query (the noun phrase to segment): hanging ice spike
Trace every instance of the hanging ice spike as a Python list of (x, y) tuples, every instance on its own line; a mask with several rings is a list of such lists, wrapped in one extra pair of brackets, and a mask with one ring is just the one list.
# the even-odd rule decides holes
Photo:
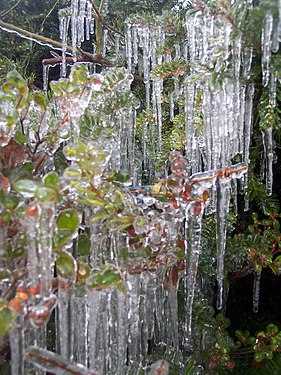
[(231, 195), (231, 179), (240, 179), (246, 173), (247, 169), (246, 165), (244, 163), (240, 163), (232, 166), (231, 168), (226, 168), (219, 171), (217, 177), (215, 186), (216, 190), (216, 229), (217, 251), (217, 277), (218, 289), (217, 308), (220, 310), (223, 306), (223, 294), (224, 272), (224, 260), (226, 244), (227, 228), (227, 220), (229, 211), (229, 207)]

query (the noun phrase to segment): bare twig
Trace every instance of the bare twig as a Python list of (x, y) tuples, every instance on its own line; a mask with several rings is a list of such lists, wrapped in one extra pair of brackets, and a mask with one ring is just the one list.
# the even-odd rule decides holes
[(52, 13), (59, 2), (59, 0), (57, 0), (53, 6), (47, 14), (42, 22), (40, 29), (40, 32), (44, 31), (43, 30), (44, 25), (46, 21), (46, 20), (51, 14)]
[(16, 4), (15, 4), (9, 9), (5, 11), (0, 14), (0, 17), (4, 17), (5, 16), (18, 6), (21, 2), (23, 0), (18, 0)]

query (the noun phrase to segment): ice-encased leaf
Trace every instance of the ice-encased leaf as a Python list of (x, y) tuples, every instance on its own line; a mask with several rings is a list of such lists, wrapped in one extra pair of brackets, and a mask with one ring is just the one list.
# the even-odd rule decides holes
[(47, 111), (46, 110), (47, 103), (46, 98), (43, 94), (37, 91), (33, 95), (33, 99), (36, 105), (39, 106), (42, 111), (43, 112)]
[(77, 267), (76, 262), (73, 256), (68, 252), (65, 251), (58, 254), (56, 262), (56, 271), (59, 277), (65, 279), (71, 279), (75, 278), (76, 274)]
[(14, 190), (18, 192), (26, 198), (29, 198), (34, 196), (35, 192), (38, 188), (39, 187), (38, 183), (33, 180), (26, 179), (22, 179), (17, 181), (12, 186)]
[(70, 208), (64, 210), (59, 213), (57, 220), (57, 231), (55, 239), (55, 242), (56, 246), (61, 246), (67, 243), (70, 239), (74, 238), (78, 230), (78, 229), (80, 222), (79, 216), (75, 210)]

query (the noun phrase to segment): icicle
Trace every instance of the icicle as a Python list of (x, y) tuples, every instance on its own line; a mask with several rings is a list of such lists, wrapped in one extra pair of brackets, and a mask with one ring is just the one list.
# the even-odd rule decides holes
[(172, 121), (173, 123), (174, 117), (174, 95), (172, 91), (169, 96), (170, 112), (170, 121)]
[(224, 178), (218, 178), (216, 185), (216, 227), (217, 249), (217, 273), (218, 291), (217, 308), (221, 310), (223, 303), (223, 293), (224, 271), (224, 258), (226, 242), (227, 220), (229, 209), (230, 199), (231, 179), (228, 177)]
[(89, 313), (89, 325), (88, 329), (89, 335), (89, 365), (100, 374), (103, 375), (109, 373), (110, 364), (110, 359), (108, 354), (110, 342), (109, 319), (108, 315), (109, 313), (110, 292), (106, 291), (91, 291), (88, 293)]
[[(188, 84), (188, 82), (185, 86), (184, 92), (185, 100), (185, 125), (186, 147), (186, 154), (188, 159), (190, 160), (192, 159), (191, 155), (192, 149), (192, 140), (194, 132), (194, 114), (195, 92), (195, 85), (193, 84)], [(189, 174), (191, 174), (191, 171), (189, 171)]]
[(254, 313), (258, 313), (259, 309), (259, 301), (260, 291), (261, 273), (263, 272), (259, 271), (258, 272), (254, 272), (254, 276), (253, 293), (253, 311)]
[(87, 1), (86, 6), (86, 18), (85, 22), (86, 26), (85, 25), (86, 31), (86, 40), (90, 40), (90, 36), (93, 32), (93, 23), (94, 21), (92, 17), (92, 5), (90, 1)]
[(156, 114), (158, 129), (158, 140), (157, 147), (160, 152), (161, 152), (162, 148), (162, 96), (163, 84), (163, 80), (160, 78), (155, 78), (154, 82), (153, 83), (154, 92), (156, 105)]
[(231, 192), (233, 204), (233, 210), (236, 217), (238, 214), (238, 210), (237, 193), (237, 181), (236, 179), (232, 179), (231, 182)]
[(99, 327), (100, 323), (99, 316), (99, 308), (100, 302), (101, 292), (93, 290), (88, 292), (89, 319), (88, 325), (89, 339), (89, 366), (98, 371), (99, 371), (99, 367), (98, 360), (99, 362), (98, 351), (98, 347), (100, 338), (98, 334)]
[(73, 60), (76, 61), (77, 57), (76, 53), (78, 40), (77, 39), (78, 18), (78, 12), (79, 4), (79, 0), (71, 0), (71, 30), (72, 48), (72, 52)]
[(148, 348), (148, 332), (147, 311), (146, 307), (147, 293), (147, 289), (148, 283), (147, 272), (142, 272), (141, 277), (141, 287), (140, 294), (139, 307), (140, 331), (141, 329), (140, 335), (140, 339), (141, 359), (142, 361), (146, 359)]
[(154, 340), (156, 344), (162, 345), (166, 344), (168, 339), (167, 334), (167, 325), (168, 327), (167, 320), (168, 318), (165, 313), (165, 308), (166, 294), (164, 290), (163, 291), (163, 286), (158, 284), (156, 289), (155, 298), (155, 320), (156, 324), (155, 331), (155, 335)]
[(273, 177), (273, 158), (274, 154), (273, 141), (272, 128), (268, 128), (262, 131), (263, 138), (264, 152), (265, 167), (266, 166), (265, 170), (266, 172), (266, 193), (269, 197), (272, 193)]
[(187, 267), (185, 277), (185, 287), (186, 293), (185, 310), (186, 318), (185, 325), (185, 329), (184, 346), (186, 351), (191, 351), (193, 346), (192, 339), (192, 313), (194, 296), (196, 281), (199, 258), (201, 250), (201, 237), (202, 219), (204, 211), (204, 204), (197, 202), (191, 202), (186, 208), (186, 230), (187, 238), (186, 255), (185, 253)]
[(115, 59), (118, 60), (120, 51), (120, 36), (119, 34), (115, 34)]
[[(26, 360), (34, 364), (37, 368), (45, 370), (55, 375), (97, 375), (93, 370), (88, 369), (80, 364), (76, 364), (68, 360), (62, 356), (46, 350), (39, 348), (35, 346), (29, 346), (26, 351)], [(20, 375), (20, 373), (16, 374)]]
[(103, 31), (103, 40), (102, 53), (102, 57), (105, 57), (106, 56), (107, 42), (108, 31), (109, 30), (105, 29)]
[(127, 354), (128, 332), (128, 297), (123, 293), (117, 291), (117, 343), (118, 353), (117, 364), (116, 375), (122, 375), (125, 373), (127, 366), (126, 364), (127, 360)]
[[(39, 217), (38, 238), (39, 236), (38, 247), (38, 263), (36, 270), (36, 272), (40, 273), (40, 294), (45, 297), (49, 296), (51, 292), (52, 288), (53, 269), (52, 268), (54, 263), (52, 254), (53, 244), (53, 229), (55, 213), (55, 205), (49, 201), (48, 204), (41, 204), (40, 208)], [(41, 269), (39, 271), (38, 265)]]
[(271, 74), (270, 78), (269, 93), (269, 105), (272, 107), (270, 108), (275, 108), (276, 106), (276, 77), (275, 72), (272, 71)]
[(276, 27), (276, 22), (273, 23), (272, 37), (272, 41), (271, 50), (273, 53), (277, 53), (279, 49), (278, 31), (278, 27)]
[(74, 325), (74, 341), (73, 354), (74, 352), (73, 360), (78, 363), (80, 363), (87, 366), (88, 358), (88, 324), (89, 318), (87, 300), (87, 296), (83, 290), (76, 289), (75, 296), (73, 300), (73, 314), (75, 322)]
[(279, 7), (279, 19), (277, 29), (278, 35), (278, 39), (280, 43), (281, 41), (281, 0), (279, 0), (278, 9)]
[(130, 72), (134, 72), (132, 70), (132, 58), (133, 54), (132, 49), (132, 26), (130, 23), (127, 25), (126, 36), (126, 52), (128, 69)]
[(242, 44), (241, 39), (241, 35), (240, 35), (236, 37), (234, 41), (233, 53), (234, 67), (234, 76), (236, 80), (239, 80), (240, 75), (241, 57), (241, 50)]
[(150, 58), (149, 37), (149, 32), (148, 28), (143, 28), (142, 32), (143, 44), (143, 67), (144, 79), (146, 91), (146, 110), (149, 111), (150, 105)]
[(133, 367), (138, 367), (141, 362), (141, 331), (139, 311), (140, 305), (140, 275), (131, 275), (129, 274), (127, 278), (128, 287), (129, 295), (129, 311), (128, 315), (129, 327), (128, 350), (128, 355), (129, 365)]
[(73, 359), (74, 330), (73, 301), (73, 287), (71, 286), (65, 290), (61, 287), (59, 287), (58, 296), (58, 305), (59, 317), (58, 321), (59, 327), (59, 332), (60, 354), (65, 358), (71, 360)]
[(11, 375), (25, 375), (25, 367), (24, 369), (25, 358), (24, 345), (25, 347), (24, 330), (24, 318), (23, 314), (19, 314), (12, 330), (9, 335), (10, 345), (11, 351)]
[(251, 47), (247, 47), (244, 49), (243, 58), (243, 76), (245, 79), (249, 79), (250, 77), (251, 68), (252, 64), (253, 54), (253, 48)]
[(132, 39), (133, 47), (133, 61), (135, 68), (138, 64), (138, 30), (135, 26), (132, 31), (133, 35), (133, 41)]
[[(254, 88), (254, 84), (250, 84), (247, 88), (246, 97), (245, 117), (244, 134), (244, 144), (243, 161), (248, 164), (249, 162), (249, 155), (250, 145), (253, 129), (253, 106)], [(247, 211), (249, 210), (249, 204), (248, 181), (248, 174), (245, 174), (244, 181), (244, 186), (245, 192), (244, 196), (245, 202), (244, 210)]]
[(244, 136), (243, 158), (244, 162), (248, 164), (249, 162), (249, 150), (253, 128), (253, 104), (254, 88), (254, 84), (250, 84), (247, 88), (246, 94), (245, 113), (245, 117), (244, 132), (243, 130)]
[(65, 15), (65, 9), (61, 9), (59, 13), (59, 19), (60, 25), (59, 23), (60, 38), (62, 42), (62, 54), (61, 73), (61, 77), (66, 77), (66, 58), (67, 40), (68, 30), (69, 26), (70, 18), (66, 13)]
[(263, 80), (263, 85), (266, 86), (268, 85), (270, 73), (269, 68), (270, 63), (271, 59), (272, 37), (273, 23), (273, 19), (272, 15), (268, 12), (267, 14), (266, 12), (262, 33), (262, 63), (261, 61), (262, 66)]
[(49, 70), (49, 66), (47, 65), (43, 65), (43, 91), (46, 92), (47, 92), (48, 86), (48, 80)]
[(79, 48), (81, 46), (81, 42), (83, 42), (85, 38), (84, 39), (85, 31), (85, 22), (86, 8), (86, 4), (87, 0), (79, 0), (79, 11), (78, 15), (77, 34), (77, 40)]
[(148, 340), (152, 340), (154, 336), (155, 322), (155, 313), (156, 297), (157, 281), (157, 274), (155, 273), (147, 272), (146, 276), (147, 278), (146, 300), (146, 313), (148, 328)]
[(177, 267), (172, 267), (170, 275), (169, 285), (167, 293), (168, 298), (169, 310), (170, 314), (169, 317), (169, 327), (168, 331), (171, 335), (173, 348), (175, 352), (178, 352), (179, 348), (179, 344), (178, 323), (178, 295), (177, 297), (178, 289), (178, 271)]

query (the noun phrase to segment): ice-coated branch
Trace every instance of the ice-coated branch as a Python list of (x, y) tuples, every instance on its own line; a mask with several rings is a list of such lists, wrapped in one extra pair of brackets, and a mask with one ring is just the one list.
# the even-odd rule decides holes
[(32, 347), (27, 348), (25, 355), (26, 355), (26, 360), (33, 363), (37, 367), (46, 371), (50, 371), (55, 374), (61, 374), (64, 369), (63, 374), (68, 375), (97, 375), (93, 370), (88, 369), (80, 364), (76, 364), (66, 359), (60, 355), (54, 353), (34, 346), (30, 346)]
[[(62, 50), (62, 44), (52, 39), (31, 32), (13, 25), (9, 23), (6, 23), (0, 20), (0, 28), (5, 31), (16, 34), (21, 37), (25, 39), (31, 40), (35, 42), (44, 46), (47, 46), (54, 49)], [(84, 60), (95, 62), (104, 65), (109, 66), (113, 64), (108, 60), (104, 58), (99, 54), (92, 54), (85, 51), (79, 49), (81, 56)], [(67, 50), (70, 54), (72, 52), (72, 48), (67, 46)]]

